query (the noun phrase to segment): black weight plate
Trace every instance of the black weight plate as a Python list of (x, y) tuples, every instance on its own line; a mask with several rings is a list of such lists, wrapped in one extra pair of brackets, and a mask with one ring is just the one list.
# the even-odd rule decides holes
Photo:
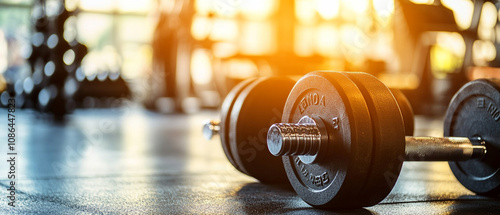
[(338, 72), (312, 72), (300, 79), (292, 90), (285, 105), (282, 122), (297, 123), (304, 115), (319, 117), (323, 120), (328, 132), (328, 142), (325, 150), (319, 151), (324, 155), (318, 156), (323, 158), (312, 164), (306, 164), (301, 161), (298, 156), (283, 156), (283, 161), (289, 179), (294, 189), (302, 199), (312, 206), (323, 208), (354, 208), (359, 207), (356, 197), (364, 184), (369, 171), (370, 163), (372, 159), (372, 142), (373, 138), (371, 121), (368, 108), (362, 94), (353, 82), (343, 74)]
[(243, 172), (234, 160), (234, 157), (230, 149), (229, 138), (229, 133), (230, 115), (233, 108), (234, 103), (236, 99), (242, 90), (251, 83), (257, 79), (249, 79), (244, 81), (243, 81), (236, 85), (227, 95), (222, 104), (221, 109), (220, 136), (223, 149), (226, 156), (230, 162), (235, 168), (241, 172)]
[(400, 90), (396, 89), (390, 89), (395, 98), (397, 102), (403, 118), (405, 130), (405, 135), (408, 136), (413, 136), (414, 130), (414, 116), (412, 108), (407, 98)]
[(281, 158), (274, 156), (268, 151), (267, 144), (267, 131), (272, 124), (280, 122), (283, 108), (289, 93), (295, 82), (286, 77), (270, 77), (268, 78), (260, 78), (251, 83), (243, 89), (236, 99), (233, 106), (230, 116), (229, 133), (230, 149), (233, 156), (234, 160), (244, 173), (255, 178), (264, 183), (288, 183), (288, 182)]
[(469, 82), (461, 88), (453, 98), (447, 111), (444, 122), (444, 136), (469, 137), (480, 137), (486, 142), (487, 152), (486, 156), (480, 160), (474, 160), (455, 162), (449, 162), (450, 168), (458, 180), (468, 189), (478, 194), (493, 196), (498, 196), (500, 193), (500, 80), (489, 80), (483, 79)]
[(373, 76), (365, 73), (345, 73), (357, 86), (363, 95), (370, 112), (370, 117), (373, 128), (373, 152), (368, 175), (364, 184), (356, 199), (357, 203), (362, 207), (375, 205), (381, 201), (387, 196), (394, 186), (399, 175), (405, 156), (405, 127), (402, 115), (400, 112), (398, 104), (391, 91), (381, 82)]

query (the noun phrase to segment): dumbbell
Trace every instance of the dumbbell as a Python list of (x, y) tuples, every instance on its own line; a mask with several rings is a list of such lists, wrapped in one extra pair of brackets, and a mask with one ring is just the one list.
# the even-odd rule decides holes
[[(275, 184), (289, 184), (281, 159), (271, 155), (267, 149), (266, 137), (268, 129), (272, 124), (280, 121), (282, 113), (287, 97), (295, 82), (291, 79), (286, 77), (267, 77), (246, 80), (240, 83), (233, 88), (226, 97), (221, 108), (221, 121), (217, 120), (211, 120), (206, 122), (203, 127), (203, 134), (206, 140), (210, 140), (216, 135), (220, 136), (221, 141), (225, 155), (230, 162), (236, 169), (245, 174), (253, 177), (264, 183)], [(405, 121), (405, 127), (406, 135), (413, 135), (414, 124), (413, 113), (410, 104), (404, 95), (397, 88), (390, 91), (392, 91), (400, 105)]]
[(281, 183), (289, 183), (281, 159), (271, 155), (267, 149), (266, 138), (268, 128), (274, 123), (281, 121), (281, 114), (288, 94), (296, 81), (286, 77), (262, 77), (243, 81), (234, 87), (228, 94), (224, 100), (221, 109), (221, 121), (212, 120), (206, 123), (203, 128), (203, 133), (206, 139), (210, 139), (215, 135), (219, 135), (225, 155), (230, 162), (236, 169), (245, 174), (255, 178), (264, 183), (274, 184)]
[(390, 90), (380, 81), (371, 75), (363, 73), (320, 72), (308, 73), (296, 83), (289, 95), (283, 110), (282, 123), (273, 124), (268, 131), (267, 144), (271, 154), (282, 157), (287, 175), (293, 188), (303, 200), (314, 207), (336, 209), (356, 208), (375, 205), (385, 198), (392, 189), (400, 173), (403, 161), (448, 161), (454, 175), (466, 188), (480, 195), (495, 196), (500, 195), (500, 80), (478, 80), (470, 82), (461, 88), (453, 98), (446, 113), (444, 123), (444, 137), (419, 137), (405, 136), (404, 123), (402, 111)]

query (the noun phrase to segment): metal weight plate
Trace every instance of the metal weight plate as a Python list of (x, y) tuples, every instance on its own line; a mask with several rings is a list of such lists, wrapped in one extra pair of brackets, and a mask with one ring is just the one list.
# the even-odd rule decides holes
[(405, 158), (405, 122), (403, 122), (403, 116), (400, 112), (399, 106), (395, 98), (392, 93), (383, 83), (373, 76), (365, 73), (351, 73), (344, 73), (348, 77), (355, 83), (363, 95), (370, 113), (370, 117), (373, 128), (373, 152), (368, 175), (363, 186), (356, 199), (360, 206), (371, 206), (377, 204), (387, 196), (394, 186), (400, 173), (403, 162)]
[(400, 90), (396, 89), (390, 89), (395, 98), (397, 102), (403, 118), (405, 130), (405, 135), (408, 136), (413, 136), (414, 132), (414, 116), (412, 108), (407, 98)]
[(304, 201), (313, 206), (320, 208), (356, 208), (361, 206), (356, 199), (364, 184), (369, 173), (370, 165), (372, 161), (373, 142), (372, 125), (368, 108), (362, 94), (351, 79), (339, 72), (312, 72), (300, 79), (293, 88), (286, 102), (281, 122), (290, 123), (296, 123), (304, 116), (314, 116), (322, 119), (328, 132), (327, 148), (319, 152), (323, 154), (316, 162), (309, 164), (303, 163), (298, 156), (283, 156), (283, 162), (289, 179), (293, 188)]
[(221, 107), (221, 111), (220, 134), (221, 141), (224, 152), (230, 163), (238, 170), (242, 172), (241, 168), (237, 164), (234, 160), (234, 157), (230, 149), (229, 138), (229, 133), (230, 115), (233, 108), (234, 103), (236, 99), (242, 90), (251, 83), (257, 79), (249, 79), (244, 81), (243, 81), (238, 84), (229, 92), (225, 98)]
[(469, 82), (461, 88), (453, 98), (447, 111), (444, 122), (444, 136), (469, 137), (479, 137), (485, 141), (487, 149), (486, 156), (480, 160), (474, 160), (454, 162), (448, 162), (453, 173), (460, 183), (470, 190), (478, 194), (493, 196), (498, 196), (500, 193), (500, 80), (490, 80), (482, 79)]
[(235, 162), (239, 166), (241, 171), (255, 178), (264, 183), (288, 183), (281, 158), (273, 156), (267, 149), (267, 131), (272, 124), (280, 122), (283, 108), (285, 104), (287, 97), (295, 82), (287, 77), (269, 77), (267, 78), (260, 78), (250, 83), (241, 91), (233, 105), (230, 117), (230, 121), (228, 129), (230, 150)]

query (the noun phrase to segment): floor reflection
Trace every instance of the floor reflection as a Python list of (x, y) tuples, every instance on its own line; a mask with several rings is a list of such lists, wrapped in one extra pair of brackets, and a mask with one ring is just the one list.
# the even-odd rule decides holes
[[(369, 209), (340, 210), (332, 211), (313, 208), (298, 197), (290, 185), (264, 185), (260, 183), (248, 183), (241, 188), (235, 195), (241, 204), (243, 211), (248, 214), (273, 214), (277, 213), (296, 214), (339, 214), (337, 215), (346, 214), (374, 214)], [(259, 198), (255, 198), (256, 191), (260, 196)], [(265, 196), (265, 199), (260, 197)]]

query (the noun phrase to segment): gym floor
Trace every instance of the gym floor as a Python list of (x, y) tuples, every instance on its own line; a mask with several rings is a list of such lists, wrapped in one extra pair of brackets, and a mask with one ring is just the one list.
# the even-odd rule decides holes
[[(265, 185), (235, 170), (225, 157), (219, 139), (208, 141), (203, 139), (201, 129), (203, 120), (219, 118), (217, 111), (208, 111), (191, 115), (162, 115), (146, 111), (132, 105), (120, 109), (80, 110), (69, 116), (65, 124), (55, 124), (29, 110), (16, 110), (17, 147), (16, 176), (16, 208), (8, 207), (7, 191), (10, 182), (7, 178), (8, 167), (7, 160), (7, 122), (0, 123), (0, 137), (5, 145), (0, 147), (0, 181), (1, 189), (0, 214), (58, 213), (69, 214), (126, 214), (135, 213), (158, 214), (221, 214), (304, 213), (319, 214), (332, 212), (312, 208), (300, 199), (290, 187)], [(489, 214), (500, 214), (500, 200), (475, 195), (462, 186), (454, 177), (446, 162), (406, 162), (395, 188), (383, 202), (375, 206), (351, 211), (335, 211), (339, 214)], [(442, 122), (440, 118), (416, 117), (416, 135), (442, 136)]]

